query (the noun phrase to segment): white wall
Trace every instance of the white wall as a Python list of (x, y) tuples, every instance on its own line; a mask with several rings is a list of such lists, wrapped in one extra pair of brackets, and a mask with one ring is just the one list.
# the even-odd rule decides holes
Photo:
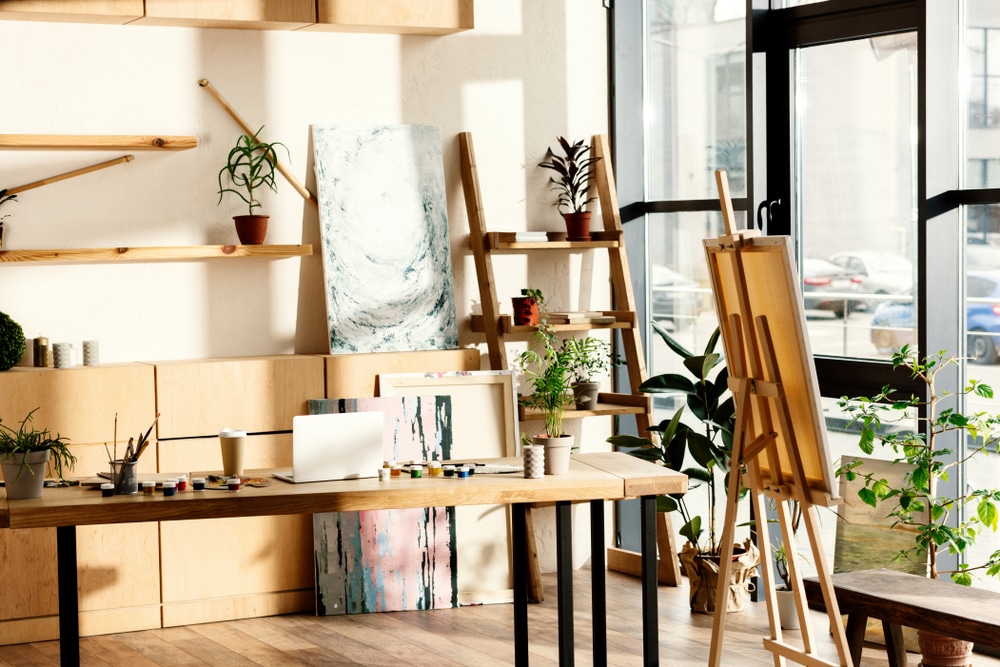
[[(490, 229), (561, 229), (562, 222), (551, 203), (546, 174), (536, 166), (558, 134), (577, 139), (608, 131), (606, 12), (599, 0), (475, 0), (476, 30), (444, 37), (113, 26), (0, 21), (0, 58), (7, 70), (0, 103), (0, 134), (196, 134), (199, 147), (183, 152), (136, 152), (134, 162), (26, 192), (0, 212), (9, 214), (5, 246), (10, 249), (222, 244), (237, 243), (230, 217), (244, 206), (229, 196), (217, 207), (217, 173), (240, 130), (217, 102), (196, 83), (206, 77), (252, 126), (265, 125), (264, 139), (283, 141), (291, 151), (291, 171), (313, 191), (310, 123), (406, 123), (439, 125), (443, 136), (461, 346), (477, 343), (466, 324), (478, 291), (467, 239), (468, 229), (458, 163), (457, 133), (471, 130), (481, 174), (485, 211)], [(321, 265), (315, 256), (302, 259), (70, 265), (0, 264), (0, 309), (22, 325), (28, 338), (43, 335), (53, 342), (99, 339), (102, 362), (328, 352)], [(605, 307), (609, 304), (606, 257), (581, 253), (531, 258), (502, 257), (495, 266), (502, 309), (525, 286), (542, 287), (553, 309)], [(0, 150), (0, 187), (12, 187), (109, 159), (123, 153)], [(319, 243), (317, 212), (280, 178), (277, 194), (263, 193), (264, 213), (270, 214), (269, 243)], [(599, 418), (586, 426), (588, 449), (602, 447), (611, 421)]]

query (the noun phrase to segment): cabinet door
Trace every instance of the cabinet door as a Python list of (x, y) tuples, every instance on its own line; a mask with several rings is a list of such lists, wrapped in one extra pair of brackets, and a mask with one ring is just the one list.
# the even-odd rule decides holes
[(142, 17), (144, 12), (143, 0), (0, 0), (0, 19), (36, 21), (81, 22), (92, 23), (125, 24)]
[(309, 29), (414, 34), (439, 35), (472, 29), (474, 24), (473, 0), (382, 0), (375, 2), (368, 0), (317, 0), (318, 23)]
[(316, 10), (313, 0), (269, 0), (265, 2), (206, 2), (202, 0), (145, 0), (145, 17), (136, 22), (142, 24), (211, 28), (278, 29), (294, 30), (316, 22)]

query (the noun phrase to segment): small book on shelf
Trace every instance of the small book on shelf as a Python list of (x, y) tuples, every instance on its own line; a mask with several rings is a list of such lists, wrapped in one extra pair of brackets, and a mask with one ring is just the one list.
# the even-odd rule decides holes
[(582, 311), (580, 312), (555, 312), (541, 313), (540, 318), (551, 324), (613, 324), (616, 320), (614, 315), (606, 315), (600, 311)]

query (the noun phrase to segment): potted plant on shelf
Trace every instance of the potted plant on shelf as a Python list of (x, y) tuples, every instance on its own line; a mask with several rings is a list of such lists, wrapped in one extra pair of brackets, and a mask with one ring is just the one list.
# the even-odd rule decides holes
[(564, 410), (573, 402), (569, 372), (569, 356), (565, 350), (557, 347), (556, 337), (551, 328), (543, 325), (539, 327), (534, 336), (541, 351), (529, 347), (518, 356), (518, 365), (532, 391), (530, 395), (519, 397), (521, 406), (538, 409), (542, 414), (545, 432), (532, 437), (532, 443), (545, 446), (545, 473), (552, 475), (565, 474), (568, 470), (570, 453), (573, 446), (573, 436), (563, 433)]
[[(690, 580), (690, 603), (692, 611), (714, 613), (721, 546), (718, 539), (716, 513), (718, 503), (716, 483), (721, 482), (727, 488), (735, 418), (735, 406), (731, 395), (727, 395), (728, 372), (719, 353), (715, 352), (721, 333), (717, 328), (700, 356), (692, 353), (678, 343), (658, 322), (651, 325), (672, 351), (679, 355), (691, 376), (669, 373), (650, 378), (640, 385), (640, 390), (647, 393), (686, 394), (686, 403), (672, 417), (649, 429), (658, 439), (626, 435), (611, 436), (608, 441), (634, 456), (662, 464), (687, 475), (692, 489), (702, 485), (706, 490), (708, 503), (707, 531), (702, 517), (689, 512), (684, 495), (662, 496), (657, 499), (657, 511), (679, 511), (684, 522), (679, 532), (688, 541), (679, 556), (683, 570)], [(750, 595), (750, 582), (759, 563), (759, 552), (748, 538), (741, 547), (734, 547), (727, 611), (741, 611)], [(700, 424), (696, 428), (682, 422), (685, 406)], [(695, 466), (684, 467), (687, 455), (693, 459)], [(714, 380), (709, 376), (718, 368)]]
[(588, 155), (590, 147), (583, 139), (572, 144), (560, 135), (557, 139), (563, 155), (556, 154), (551, 147), (547, 149), (546, 158), (539, 166), (554, 171), (557, 175), (550, 178), (551, 189), (558, 193), (556, 207), (562, 212), (567, 230), (567, 241), (585, 241), (590, 239), (590, 223), (591, 213), (585, 210), (588, 203), (597, 198), (589, 195), (590, 180), (595, 170), (594, 164), (602, 158)]
[[(17, 194), (7, 194), (9, 189), (0, 189), (0, 206), (7, 202), (16, 202)], [(4, 221), (9, 217), (9, 213), (4, 215), (0, 216), (0, 249), (3, 249), (4, 227)]]
[[(867, 455), (872, 455), (878, 445), (893, 457), (893, 464), (908, 464), (907, 471), (899, 480), (892, 481), (866, 470), (865, 461), (856, 459), (843, 464), (836, 473), (860, 484), (857, 497), (870, 506), (887, 510), (895, 528), (904, 529), (914, 536), (912, 547), (900, 551), (895, 558), (916, 561), (926, 568), (927, 576), (934, 579), (947, 574), (957, 584), (972, 585), (974, 572), (1000, 579), (1000, 551), (995, 551), (976, 563), (962, 563), (954, 570), (939, 569), (938, 556), (943, 553), (967, 554), (984, 530), (997, 531), (1000, 489), (961, 489), (954, 495), (943, 494), (939, 483), (948, 479), (949, 471), (970, 464), (979, 457), (998, 452), (1000, 416), (983, 412), (963, 414), (956, 403), (962, 395), (993, 399), (993, 388), (977, 380), (969, 380), (962, 390), (952, 393), (938, 389), (936, 377), (942, 370), (959, 362), (959, 358), (943, 351), (921, 358), (913, 347), (905, 345), (891, 357), (893, 368), (908, 369), (914, 379), (924, 383), (924, 396), (902, 396), (888, 384), (874, 397), (842, 398), (838, 405), (850, 415), (850, 423), (860, 428), (859, 448)], [(935, 644), (955, 642), (971, 653), (971, 643), (917, 631), (925, 666), (941, 664), (927, 654)], [(915, 419), (917, 429), (899, 428), (901, 421)], [(942, 442), (943, 437), (964, 439), (964, 446)]]
[(512, 297), (513, 309), (513, 324), (525, 326), (538, 326), (540, 319), (540, 312), (544, 305), (544, 297), (542, 291), (538, 289), (528, 288), (521, 288), (521, 296), (517, 297)]
[(39, 408), (35, 408), (22, 420), (16, 430), (0, 421), (0, 461), (8, 499), (27, 499), (41, 497), (44, 482), (46, 466), (51, 459), (56, 475), (62, 479), (64, 465), (71, 469), (77, 460), (69, 450), (67, 444), (68, 439), (57, 434), (53, 437), (47, 429), (39, 430), (29, 425), (33, 415)]
[(0, 312), (0, 371), (6, 371), (18, 364), (25, 351), (26, 341), (22, 327), (5, 313)]
[[(281, 142), (265, 143), (258, 139), (263, 126), (252, 136), (245, 134), (238, 136), (235, 146), (230, 150), (225, 166), (218, 173), (219, 197), (220, 204), (225, 192), (234, 193), (248, 205), (248, 214), (234, 216), (237, 233), (241, 243), (248, 245), (262, 244), (266, 235), (268, 219), (267, 215), (255, 214), (253, 210), (262, 207), (255, 195), (255, 190), (265, 186), (276, 192), (275, 174), (278, 163), (275, 147), (280, 146), (288, 153), (288, 149)], [(228, 176), (230, 187), (223, 185), (223, 176)]]
[(563, 350), (567, 353), (576, 409), (590, 409), (596, 404), (600, 386), (599, 382), (594, 381), (597, 376), (608, 372), (613, 364), (618, 365), (623, 361), (611, 353), (611, 347), (606, 341), (589, 336), (581, 339), (571, 337), (563, 341)]

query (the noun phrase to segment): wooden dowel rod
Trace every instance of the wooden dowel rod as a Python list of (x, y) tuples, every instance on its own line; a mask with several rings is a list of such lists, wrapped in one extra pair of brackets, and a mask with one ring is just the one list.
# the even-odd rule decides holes
[[(240, 115), (221, 95), (207, 79), (203, 78), (198, 81), (199, 85), (212, 94), (212, 95), (237, 123), (248, 136), (254, 136), (256, 131), (252, 129)], [(308, 191), (286, 167), (279, 160), (276, 165), (277, 169), (300, 195), (314, 206), (318, 208), (318, 201), (314, 195)]]
[(79, 169), (9, 189), (7, 194), (15, 194), (39, 187), (96, 171), (102, 169), (119, 164), (129, 162), (133, 160), (133, 155), (129, 154), (124, 156)]

